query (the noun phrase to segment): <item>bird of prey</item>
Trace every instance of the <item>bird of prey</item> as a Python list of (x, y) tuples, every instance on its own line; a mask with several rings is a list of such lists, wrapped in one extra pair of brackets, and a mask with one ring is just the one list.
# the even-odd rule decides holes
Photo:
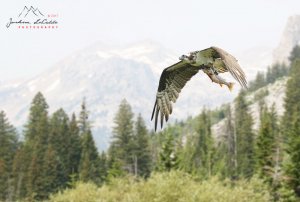
[(223, 84), (227, 86), (231, 90), (233, 86), (233, 82), (227, 82), (218, 75), (221, 73), (229, 72), (239, 83), (243, 88), (247, 88), (247, 83), (245, 74), (237, 62), (237, 60), (230, 54), (220, 48), (216, 47), (211, 47), (203, 50), (191, 52), (188, 56), (183, 54), (179, 59), (180, 61), (164, 69), (160, 77), (158, 89), (154, 106), (151, 119), (152, 121), (155, 116), (155, 130), (156, 132), (158, 119), (160, 114), (161, 129), (163, 126), (164, 118), (167, 123), (170, 114), (172, 113), (172, 102), (175, 103), (178, 97), (181, 90), (190, 79), (201, 70), (208, 75), (212, 82), (218, 83), (222, 87)]

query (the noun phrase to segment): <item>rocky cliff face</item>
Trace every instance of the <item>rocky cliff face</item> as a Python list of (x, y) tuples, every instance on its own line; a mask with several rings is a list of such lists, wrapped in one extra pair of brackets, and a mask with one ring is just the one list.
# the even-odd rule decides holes
[(280, 42), (273, 52), (273, 63), (279, 62), (280, 63), (284, 62), (288, 64), (288, 57), (290, 52), (295, 45), (299, 44), (300, 40), (300, 15), (296, 15), (288, 18), (288, 20), (284, 30), (282, 34)]

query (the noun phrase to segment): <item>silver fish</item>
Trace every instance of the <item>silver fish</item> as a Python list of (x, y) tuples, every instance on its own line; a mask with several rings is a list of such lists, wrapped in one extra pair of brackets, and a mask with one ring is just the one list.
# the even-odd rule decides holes
[(223, 85), (225, 85), (230, 89), (228, 90), (232, 91), (234, 83), (232, 82), (228, 82), (224, 79), (218, 75), (214, 73), (211, 69), (207, 69), (203, 70), (204, 72), (205, 73), (208, 75), (212, 82), (219, 84), (222, 88)]

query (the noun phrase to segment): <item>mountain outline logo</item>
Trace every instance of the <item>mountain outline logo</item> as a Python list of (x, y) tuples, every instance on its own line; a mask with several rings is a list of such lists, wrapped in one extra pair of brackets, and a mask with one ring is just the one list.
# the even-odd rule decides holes
[(34, 15), (38, 17), (43, 16), (44, 16), (41, 11), (37, 8), (34, 8), (32, 5), (29, 9), (27, 8), (29, 7), (25, 6), (22, 11), (18, 16), (19, 17), (23, 16), (25, 18), (29, 13), (33, 13)]

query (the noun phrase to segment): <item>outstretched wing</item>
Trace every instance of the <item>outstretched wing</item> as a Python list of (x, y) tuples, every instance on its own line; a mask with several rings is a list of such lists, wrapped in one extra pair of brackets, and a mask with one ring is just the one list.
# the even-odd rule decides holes
[(162, 128), (164, 120), (168, 121), (169, 116), (172, 112), (172, 102), (175, 103), (178, 97), (181, 90), (190, 79), (198, 72), (200, 68), (192, 66), (182, 61), (181, 61), (163, 70), (159, 82), (158, 90), (156, 95), (156, 99), (153, 110), (151, 120), (152, 120), (155, 113), (155, 132), (157, 128), (157, 124), (159, 113), (160, 113), (161, 128)]
[(211, 47), (212, 49), (216, 51), (221, 59), (225, 65), (225, 67), (231, 74), (240, 84), (242, 87), (247, 88), (247, 84), (246, 77), (244, 72), (241, 68), (237, 61), (237, 59), (230, 54), (220, 48), (216, 47)]

